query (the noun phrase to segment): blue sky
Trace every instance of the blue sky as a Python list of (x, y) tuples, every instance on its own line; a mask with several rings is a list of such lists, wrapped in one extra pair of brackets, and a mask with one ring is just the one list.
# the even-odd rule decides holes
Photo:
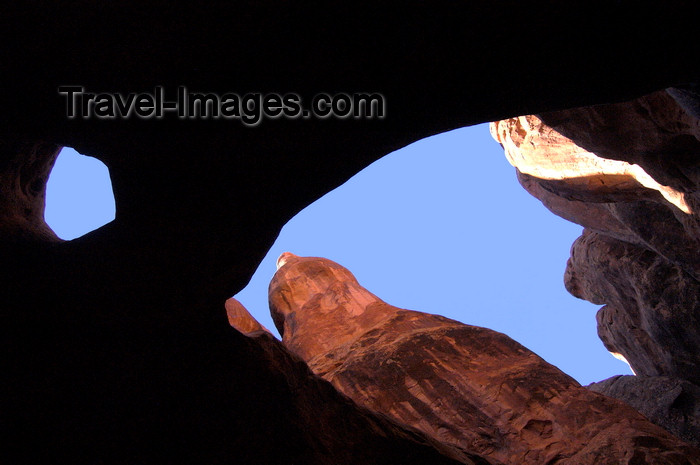
[[(517, 183), (514, 168), (509, 165), (499, 144), (491, 138), (486, 123), (430, 137), (385, 156), (296, 215), (284, 229), (246, 288), (236, 296), (261, 323), (276, 333), (267, 305), (267, 286), (275, 270), (275, 259), (286, 250), (298, 255), (327, 257), (350, 269), (362, 285), (387, 302), (398, 307), (439, 314), (467, 323), (487, 327), (509, 335), (584, 384), (619, 374), (632, 374), (627, 365), (610, 356), (596, 335), (595, 313), (599, 307), (573, 297), (564, 290), (563, 274), (570, 247), (583, 228), (553, 215)], [(65, 148), (54, 167), (47, 189), (46, 220), (61, 238), (69, 239), (83, 234), (114, 218), (114, 206), (107, 170), (100, 162)]]
[(108, 169), (103, 163), (95, 158), (81, 155), (71, 148), (65, 147), (61, 152), (51, 172), (47, 185), (45, 215), (45, 221), (61, 239), (72, 239), (83, 235), (115, 219), (115, 203)]

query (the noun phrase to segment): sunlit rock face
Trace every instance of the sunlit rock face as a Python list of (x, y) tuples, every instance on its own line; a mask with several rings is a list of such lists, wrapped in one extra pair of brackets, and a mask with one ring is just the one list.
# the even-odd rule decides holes
[(243, 334), (251, 336), (261, 331), (271, 335), (270, 331), (257, 321), (241, 303), (236, 298), (230, 298), (225, 303), (225, 307), (229, 324)]
[(543, 185), (570, 199), (597, 202), (634, 201), (644, 199), (653, 201), (663, 199), (685, 213), (689, 213), (689, 207), (686, 203), (684, 193), (672, 187), (660, 184), (639, 165), (615, 159), (603, 158), (580, 147), (545, 124), (537, 116), (529, 115), (496, 122), (491, 125), (492, 136), (503, 145), (507, 159), (520, 173), (537, 178)]
[(328, 259), (288, 256), (271, 281), (269, 292), (270, 310), (286, 346), (305, 360), (312, 370), (359, 404), (424, 431), (436, 440), (513, 465), (554, 463), (569, 464), (619, 464), (633, 457), (638, 464), (671, 464), (700, 463), (700, 453), (650, 422), (629, 406), (581, 387), (577, 382), (504, 334), (464, 324), (440, 316), (396, 308), (384, 302), (362, 287), (348, 270)]
[[(367, 328), (390, 316), (391, 310), (377, 297), (359, 285), (353, 275), (345, 268), (329, 260), (310, 257), (298, 257), (286, 251), (277, 262), (285, 264), (278, 269), (269, 287), (269, 301), (273, 319), (284, 340), (286, 346), (306, 360), (313, 358), (315, 354), (328, 352), (338, 345), (355, 339)], [(312, 311), (298, 311), (304, 306), (315, 309)], [(372, 312), (364, 312), (367, 307), (372, 307)], [(353, 323), (357, 320), (363, 323), (359, 326)], [(318, 317), (325, 314), (325, 318)]]
[(586, 150), (606, 159), (619, 160), (638, 165), (659, 183), (696, 198), (700, 177), (700, 166), (698, 162), (698, 151), (700, 147), (700, 120), (687, 111), (692, 107), (681, 105), (665, 91), (659, 91), (631, 101), (583, 107), (546, 113), (539, 115), (545, 124)]
[[(678, 266), (697, 281), (700, 276), (700, 120), (690, 114), (665, 92), (661, 91), (632, 101), (608, 105), (600, 105), (548, 113), (540, 116), (550, 127), (567, 137), (575, 144), (606, 159), (622, 160), (639, 166), (657, 182), (668, 189), (682, 194), (685, 208), (666, 199), (653, 199), (648, 195), (636, 196), (625, 201), (615, 199), (609, 207), (613, 214), (633, 232), (640, 246), (653, 251)], [(594, 201), (599, 202), (608, 200), (595, 196)]]
[[(265, 327), (260, 324), (238, 300), (231, 298), (226, 301), (225, 307), (230, 325), (247, 337), (239, 337), (239, 355), (249, 362), (237, 374), (252, 378), (260, 371), (274, 371), (278, 379), (257, 380), (250, 385), (251, 395), (263, 400), (249, 404), (250, 414), (255, 418), (259, 417), (289, 415), (293, 423), (303, 433), (297, 434), (271, 429), (275, 425), (268, 420), (260, 422), (269, 441), (287, 441), (285, 445), (294, 457), (290, 463), (336, 464), (340, 465), (402, 463), (453, 465), (500, 465), (475, 454), (468, 454), (358, 406), (339, 393), (326, 381), (314, 375), (298, 357), (288, 351)], [(272, 456), (263, 443), (255, 453), (235, 456), (235, 463), (275, 464), (286, 463), (283, 458)], [(295, 442), (314, 444), (312, 449), (295, 451)], [(229, 439), (235, 442), (247, 442), (246, 436)], [(240, 420), (250, 424), (251, 430), (257, 423), (253, 421)], [(239, 409), (234, 413), (240, 416), (246, 413)]]
[[(671, 90), (658, 92), (627, 102), (578, 108), (499, 121), (491, 125), (492, 136), (504, 147), (508, 160), (518, 169), (518, 177), (523, 187), (556, 214), (586, 227), (573, 245), (565, 274), (565, 286), (573, 295), (603, 306), (597, 315), (599, 337), (611, 352), (622, 354), (639, 377), (650, 377), (649, 381), (637, 380), (633, 389), (641, 390), (657, 385), (651, 380), (666, 376), (680, 386), (685, 381), (700, 385), (700, 123), (694, 115), (696, 100)], [(651, 418), (672, 430), (698, 435), (679, 418), (697, 415), (693, 406), (700, 402), (699, 398), (674, 405), (683, 413), (670, 414), (663, 422), (658, 412)], [(606, 393), (628, 400), (632, 397), (615, 388)], [(698, 396), (698, 389), (684, 389), (684, 397)], [(641, 391), (636, 396), (649, 396)]]
[[(598, 316), (600, 337), (611, 351), (620, 353), (630, 362), (636, 374), (678, 376), (699, 384), (700, 303), (698, 281), (700, 277), (700, 225), (698, 204), (700, 180), (700, 121), (685, 112), (666, 92), (659, 92), (631, 102), (574, 109), (547, 114), (542, 117), (555, 123), (557, 132), (535, 116), (519, 117), (492, 123), (492, 134), (504, 146), (508, 159), (518, 169), (521, 182), (527, 190), (558, 215), (585, 226), (588, 230), (574, 245), (566, 274), (566, 286), (574, 295), (606, 306)], [(557, 130), (576, 138), (576, 142), (562, 135)]]

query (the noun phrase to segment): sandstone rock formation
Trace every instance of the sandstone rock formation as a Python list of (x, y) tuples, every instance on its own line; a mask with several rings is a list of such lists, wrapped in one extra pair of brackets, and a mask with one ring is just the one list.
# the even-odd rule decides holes
[[(267, 1), (198, 3), (126, 2), (17, 2), (5, 5), (0, 16), (0, 57), (5, 68), (0, 75), (0, 159), (17, 161), (24, 179), (43, 180), (46, 168), (32, 163), (29, 152), (10, 147), (67, 146), (103, 161), (109, 170), (116, 202), (116, 220), (77, 240), (62, 242), (46, 235), (43, 222), (19, 222), (4, 198), (9, 177), (2, 176), (2, 226), (0, 230), (0, 337), (4, 395), (0, 399), (3, 425), (11, 425), (0, 448), (1, 463), (201, 463), (326, 464), (332, 455), (345, 456), (353, 433), (373, 442), (364, 463), (434, 463), (424, 455), (406, 456), (407, 442), (382, 442), (382, 431), (309, 426), (320, 417), (294, 401), (310, 386), (279, 370), (289, 365), (283, 351), (268, 353), (228, 326), (222, 303), (243, 288), (284, 224), (296, 213), (380, 157), (421, 138), (463, 126), (516, 115), (633, 98), (653, 90), (692, 81), (697, 75), (696, 18), (660, 3), (642, 8), (630, 0), (576, 4), (575, 11), (546, 2), (485, 1), (481, 2), (326, 2), (322, 9), (312, 3)], [(382, 120), (278, 118), (250, 128), (231, 120), (162, 118), (69, 119), (59, 85), (85, 86), (85, 92), (140, 93), (162, 85), (169, 101), (178, 87), (215, 94), (258, 92), (300, 93), (307, 103), (319, 92), (381, 92), (387, 99), (387, 117)], [(516, 55), (513, 48), (535, 31), (539, 45)], [(308, 431), (322, 433), (327, 449), (321, 454)], [(31, 218), (38, 218), (39, 206), (30, 201)], [(31, 189), (33, 199), (43, 186), (38, 182)], [(517, 86), (512, 72), (517, 61)]]
[[(440, 443), (416, 430), (360, 407), (339, 393), (327, 382), (314, 375), (302, 360), (287, 351), (283, 345), (266, 330), (246, 331), (246, 337), (240, 339), (237, 353), (251, 362), (239, 375), (254, 376), (255, 382), (248, 384), (252, 395), (264, 401), (256, 401), (250, 414), (268, 418), (271, 414), (285, 417), (292, 427), (283, 424), (282, 430), (273, 421), (261, 422), (261, 434), (267, 434), (271, 441), (284, 441), (287, 456), (277, 456), (262, 445), (256, 450), (241, 445), (249, 435), (231, 439), (244, 454), (235, 454), (236, 461), (247, 463), (309, 463), (350, 465), (369, 463), (375, 464), (430, 463), (449, 465), (463, 464), (472, 465), (498, 465), (497, 462)], [(235, 308), (237, 329), (261, 326), (239, 302), (229, 299), (226, 310)], [(261, 379), (256, 375), (256, 371), (274, 373), (270, 379)], [(253, 426), (257, 423), (247, 418), (241, 423)]]
[[(492, 134), (503, 146), (509, 161), (517, 168), (520, 183), (554, 213), (585, 226), (583, 234), (573, 245), (565, 276), (565, 285), (573, 295), (603, 306), (597, 316), (599, 334), (607, 349), (627, 360), (640, 378), (608, 383), (599, 388), (606, 393), (630, 401), (658, 423), (698, 443), (695, 408), (700, 382), (700, 210), (700, 121), (693, 114), (694, 103), (692, 95), (661, 91), (627, 102), (586, 107), (508, 119), (491, 124)], [(650, 398), (660, 385), (683, 386), (682, 401), (667, 407), (667, 418), (638, 399)], [(630, 387), (630, 393), (624, 393), (620, 386)]]
[(269, 298), (272, 315), (287, 347), (306, 361), (314, 372), (328, 381), (359, 404), (424, 431), (436, 440), (513, 465), (553, 463), (570, 464), (677, 464), (700, 463), (700, 450), (692, 448), (649, 421), (624, 403), (592, 392), (505, 335), (487, 329), (466, 325), (443, 317), (392, 307), (362, 287), (348, 270), (327, 259), (295, 256), (285, 252), (278, 261), (279, 268), (270, 285)]
[(239, 301), (234, 298), (230, 298), (225, 303), (225, 307), (229, 324), (243, 334), (249, 336), (255, 335), (261, 331), (270, 334), (270, 331), (257, 321)]
[[(289, 385), (293, 386), (299, 393), (289, 406), (296, 409), (300, 420), (310, 422), (311, 429), (305, 431), (307, 441), (314, 444), (318, 456), (311, 455), (304, 460), (323, 460), (329, 463), (364, 463), (382, 459), (387, 462), (417, 460), (419, 456), (432, 463), (461, 463), (471, 465), (498, 465), (498, 461), (490, 460), (470, 451), (461, 450), (442, 443), (402, 423), (394, 423), (389, 419), (357, 406), (339, 394), (327, 382), (313, 374), (302, 360), (290, 353), (265, 327), (260, 324), (238, 300), (231, 298), (225, 304), (230, 325), (249, 338), (248, 342), (254, 350), (261, 351), (256, 360), (264, 360), (266, 364), (274, 366), (274, 370), (284, 374)], [(344, 446), (338, 450), (334, 440), (325, 436), (318, 428), (332, 430), (344, 438)], [(390, 452), (393, 448), (392, 442), (400, 449), (407, 448), (395, 454)], [(380, 434), (380, 438), (367, 434), (368, 430)], [(384, 457), (375, 457), (378, 450)]]
[(49, 175), (61, 147), (54, 144), (21, 140), (0, 140), (0, 153), (5, 155), (0, 161), (0, 234), (5, 241), (18, 242), (30, 242), (37, 239), (45, 241), (58, 241), (57, 237), (44, 221), (44, 213), (46, 185)]
[(624, 401), (642, 413), (652, 421), (660, 425), (680, 438), (690, 443), (700, 447), (700, 389), (697, 385), (678, 378), (633, 376), (615, 376), (600, 382), (586, 386), (592, 390)]

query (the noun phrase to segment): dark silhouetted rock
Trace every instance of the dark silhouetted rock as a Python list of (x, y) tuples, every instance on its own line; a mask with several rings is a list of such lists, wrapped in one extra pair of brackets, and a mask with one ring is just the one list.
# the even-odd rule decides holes
[(46, 184), (50, 173), (61, 147), (55, 144), (40, 142), (32, 142), (20, 139), (10, 140), (0, 140), (0, 206), (0, 234), (5, 242), (11, 243), (22, 242), (31, 243), (32, 240), (51, 241), (58, 241), (57, 237), (44, 221), (44, 215)]
[(696, 118), (700, 119), (700, 84), (695, 83), (674, 87), (666, 89), (666, 90), (686, 112)]
[(565, 374), (505, 335), (491, 330), (467, 325), (443, 317), (392, 307), (361, 287), (349, 271), (336, 263), (322, 258), (298, 257), (285, 252), (278, 261), (279, 268), (270, 285), (269, 298), (272, 315), (287, 347), (306, 361), (313, 371), (360, 404), (424, 431), (437, 440), (514, 465), (553, 463), (572, 464), (619, 464), (633, 457), (636, 464), (677, 464), (700, 463), (700, 451), (689, 446), (647, 420), (632, 408), (621, 402), (589, 391)]
[[(697, 80), (695, 15), (682, 15), (665, 3), (641, 8), (632, 1), (585, 3), (571, 7), (493, 0), (478, 2), (327, 2), (321, 7), (309, 3), (269, 1), (196, 3), (126, 2), (17, 2), (3, 6), (0, 18), (0, 58), (5, 68), (0, 75), (0, 153), (2, 170), (13, 163), (23, 174), (18, 186), (33, 186), (26, 200), (8, 201), (17, 170), (2, 178), (0, 241), (0, 337), (4, 395), (0, 399), (3, 424), (11, 425), (0, 450), (1, 463), (151, 463), (341, 463), (347, 459), (346, 428), (336, 432), (332, 420), (320, 431), (318, 409), (305, 414), (295, 401), (309, 386), (278, 370), (290, 368), (284, 352), (269, 352), (229, 327), (222, 303), (244, 287), (283, 226), (296, 213), (384, 155), (424, 137), (463, 126), (518, 115), (628, 99), (655, 90)], [(84, 85), (87, 92), (149, 92), (162, 84), (166, 100), (173, 100), (178, 86), (206, 93), (299, 93), (307, 104), (319, 92), (382, 92), (388, 109), (384, 120), (277, 118), (249, 128), (237, 120), (159, 118), (69, 119), (59, 85)], [(68, 146), (103, 161), (109, 170), (116, 202), (116, 220), (74, 241), (57, 242), (40, 221), (38, 193), (46, 173), (51, 149), (42, 150), (38, 166), (29, 147)], [(367, 428), (362, 463), (433, 463), (438, 460), (416, 452), (403, 441), (382, 443), (384, 432)], [(538, 46), (514, 50), (534, 33)]]

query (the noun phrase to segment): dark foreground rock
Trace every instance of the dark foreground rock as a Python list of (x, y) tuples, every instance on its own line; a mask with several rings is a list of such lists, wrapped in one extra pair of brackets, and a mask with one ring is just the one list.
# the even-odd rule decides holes
[[(261, 0), (244, 2), (123, 2), (20, 2), (4, 5), (0, 17), (0, 157), (2, 209), (0, 216), (0, 370), (3, 374), (2, 423), (10, 426), (0, 449), (0, 463), (251, 463), (256, 464), (319, 463), (343, 448), (346, 440), (330, 423), (323, 431), (330, 452), (315, 456), (316, 440), (304, 431), (318, 432), (293, 404), (304, 384), (289, 386), (262, 349), (251, 349), (241, 334), (229, 329), (222, 303), (243, 288), (284, 224), (297, 212), (385, 154), (428, 136), (467, 125), (519, 115), (627, 99), (697, 79), (696, 16), (661, 3), (640, 8), (636, 2), (581, 2), (553, 8), (551, 2), (326, 2), (322, 8), (310, 3)], [(319, 92), (378, 92), (387, 99), (385, 119), (265, 119), (253, 128), (236, 119), (138, 118), (69, 118), (58, 86), (83, 86), (88, 93), (142, 93), (163, 85), (166, 100), (172, 100), (179, 85), (201, 93), (299, 93), (307, 104)], [(68, 146), (103, 161), (109, 169), (116, 201), (116, 219), (110, 224), (74, 241), (58, 242), (41, 220), (43, 181), (57, 146)], [(424, 456), (406, 457), (400, 440), (392, 453), (376, 448), (378, 461), (401, 456), (402, 464), (434, 462)], [(536, 38), (537, 46), (515, 52), (525, 38)], [(373, 431), (357, 432), (371, 442)], [(518, 83), (511, 73), (517, 61)]]

